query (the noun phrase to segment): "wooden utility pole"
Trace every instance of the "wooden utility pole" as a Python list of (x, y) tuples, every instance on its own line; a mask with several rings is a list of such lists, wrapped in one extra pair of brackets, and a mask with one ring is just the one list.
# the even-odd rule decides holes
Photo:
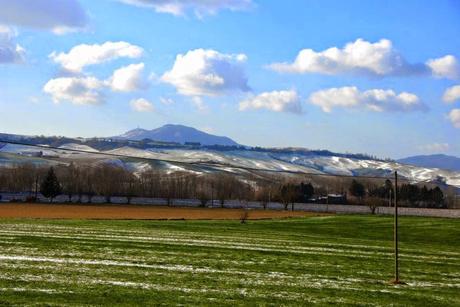
[(395, 179), (394, 200), (394, 270), (395, 268), (394, 276), (395, 274), (393, 283), (395, 284), (399, 284), (400, 283), (399, 278), (399, 269), (398, 248), (398, 175), (396, 170), (395, 172)]

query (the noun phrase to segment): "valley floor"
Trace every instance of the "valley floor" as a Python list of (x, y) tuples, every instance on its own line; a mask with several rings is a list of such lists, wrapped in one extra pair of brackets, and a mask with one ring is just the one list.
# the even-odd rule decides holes
[(389, 285), (393, 273), (392, 240), (392, 218), (385, 216), (345, 216), (335, 215), (289, 219), (249, 221), (243, 225), (238, 221), (192, 221), (52, 220), (0, 219), (0, 305), (217, 305), (279, 305), (336, 304), (343, 305), (460, 306), (460, 221), (455, 219), (404, 217), (400, 218), (401, 250), (401, 278), (406, 285)]

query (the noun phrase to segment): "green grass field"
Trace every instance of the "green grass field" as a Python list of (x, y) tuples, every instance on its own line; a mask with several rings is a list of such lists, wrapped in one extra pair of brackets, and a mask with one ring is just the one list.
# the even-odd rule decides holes
[(329, 216), (295, 219), (252, 221), (242, 225), (239, 221), (88, 221), (0, 220), (0, 305), (215, 305), (331, 305), (379, 305), (460, 306), (460, 220), (402, 217), (400, 221), (401, 245), (401, 278), (407, 285), (389, 285), (393, 272), (392, 235), (392, 218), (380, 216)]

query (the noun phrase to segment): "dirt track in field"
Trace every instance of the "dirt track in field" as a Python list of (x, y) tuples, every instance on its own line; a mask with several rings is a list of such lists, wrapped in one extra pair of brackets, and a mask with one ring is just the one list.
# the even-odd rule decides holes
[[(200, 208), (183, 208), (160, 206), (113, 205), (78, 205), (56, 204), (23, 204), (10, 203), (6, 204), (0, 204), (0, 218), (26, 218), (49, 219), (109, 219), (117, 220), (128, 219), (151, 220), (178, 220), (182, 219), (189, 220), (240, 220), (245, 213), (243, 209)], [(248, 210), (248, 215), (247, 219), (267, 219), (276, 218), (299, 217), (318, 216), (324, 214), (298, 211), (254, 210)]]

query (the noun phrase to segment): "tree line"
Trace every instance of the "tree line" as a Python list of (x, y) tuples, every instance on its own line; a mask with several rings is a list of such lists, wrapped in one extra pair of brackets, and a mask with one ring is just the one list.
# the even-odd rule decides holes
[[(447, 208), (447, 203), (443, 191), (437, 186), (428, 188), (426, 185), (420, 186), (415, 184), (405, 183), (398, 186), (398, 200), (402, 206), (410, 207), (433, 208)], [(390, 180), (386, 180), (382, 185), (368, 185), (367, 187), (361, 182), (357, 180), (353, 180), (350, 186), (349, 191), (351, 195), (357, 198), (358, 202), (362, 202), (364, 198), (368, 197), (367, 202), (371, 207), (373, 202), (377, 206), (385, 205), (385, 201), (389, 205), (391, 205), (395, 194), (394, 186)]]
[[(67, 165), (57, 165), (51, 168), (38, 166), (33, 164), (20, 164), (13, 167), (0, 168), (0, 192), (27, 193), (32, 200), (40, 193), (51, 200), (58, 195), (67, 195), (69, 201), (81, 202), (83, 198), (90, 203), (94, 196), (103, 196), (108, 204), (114, 197), (126, 197), (129, 204), (133, 197), (161, 198), (171, 205), (174, 199), (197, 199), (204, 207), (211, 201), (223, 205), (229, 200), (237, 200), (241, 202), (258, 201), (265, 209), (269, 202), (278, 202), (283, 204), (285, 209), (294, 208), (295, 203), (306, 203), (322, 197), (326, 203), (330, 193), (342, 194), (345, 201), (354, 204), (366, 204), (372, 206), (388, 206), (390, 198), (394, 195), (394, 188), (391, 180), (363, 180), (335, 177), (330, 177), (258, 174), (247, 174), (241, 175), (223, 172), (212, 173), (171, 172), (150, 168), (136, 173), (113, 164), (103, 163), (97, 164), (71, 163)], [(408, 184), (403, 184), (398, 187), (399, 198), (402, 206), (442, 208), (446, 206), (445, 196), (439, 187), (431, 187)]]

